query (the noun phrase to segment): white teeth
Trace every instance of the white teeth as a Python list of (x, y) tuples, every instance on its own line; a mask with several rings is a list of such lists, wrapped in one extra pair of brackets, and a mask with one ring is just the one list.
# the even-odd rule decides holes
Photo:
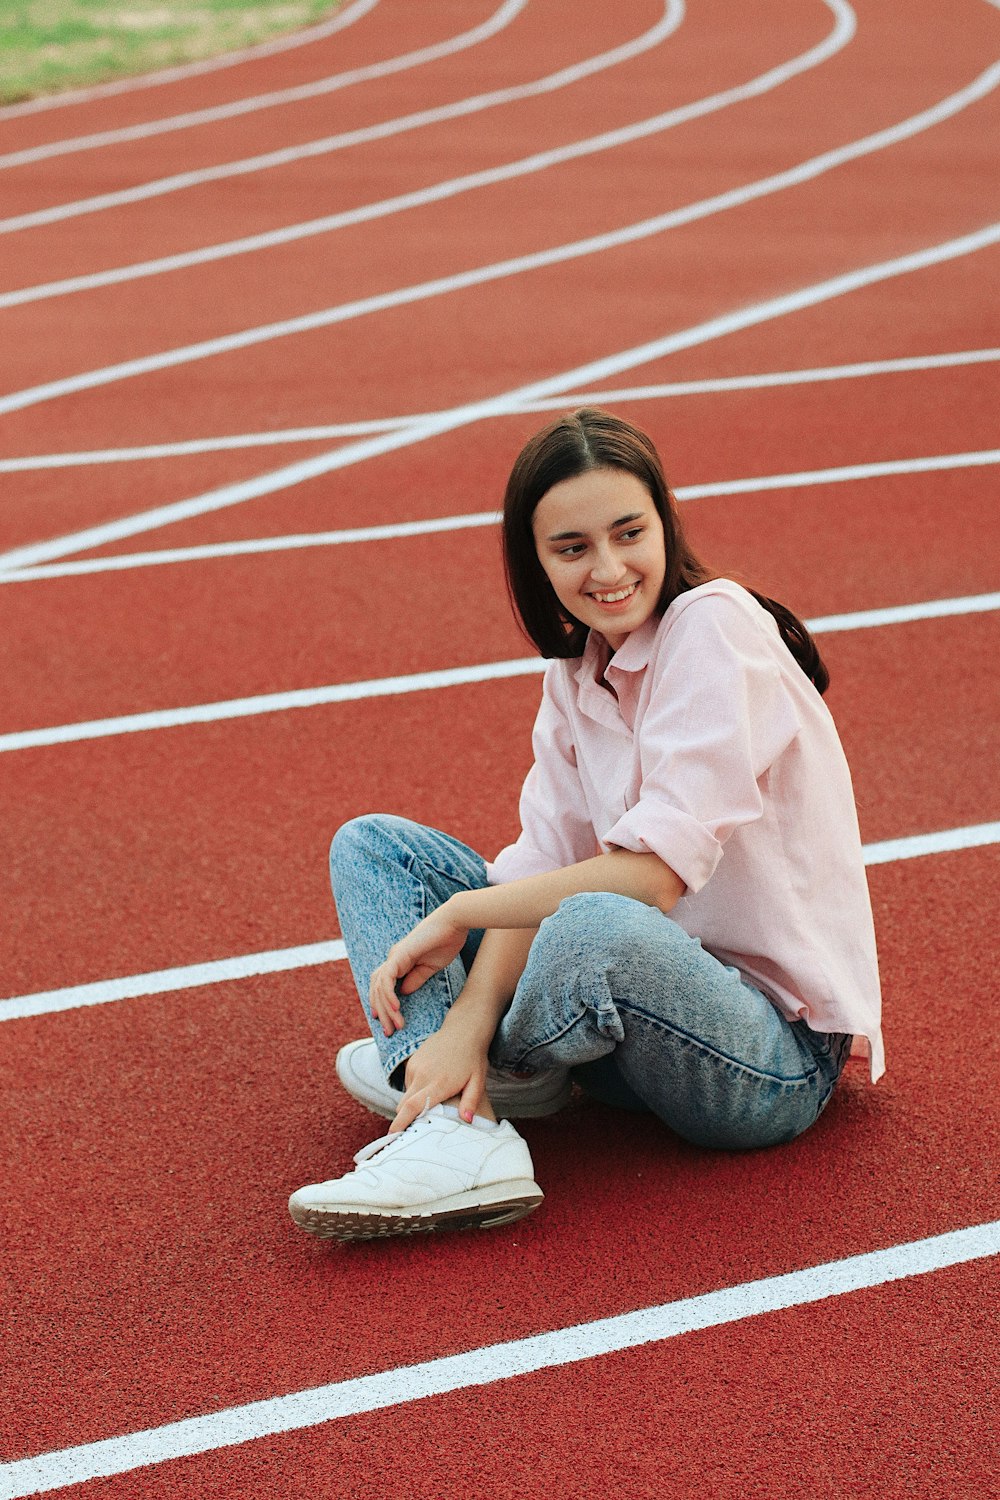
[(631, 596), (638, 585), (634, 583), (625, 589), (610, 593), (594, 593), (593, 596), (598, 602), (617, 602)]

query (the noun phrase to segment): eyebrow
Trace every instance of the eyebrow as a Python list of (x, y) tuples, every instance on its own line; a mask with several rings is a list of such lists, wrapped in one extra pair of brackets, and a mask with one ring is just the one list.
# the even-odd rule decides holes
[[(616, 519), (608, 528), (609, 532), (629, 523), (643, 518), (643, 512), (637, 512)], [(581, 538), (586, 534), (579, 531), (566, 531), (551, 535), (545, 539), (551, 542)]]

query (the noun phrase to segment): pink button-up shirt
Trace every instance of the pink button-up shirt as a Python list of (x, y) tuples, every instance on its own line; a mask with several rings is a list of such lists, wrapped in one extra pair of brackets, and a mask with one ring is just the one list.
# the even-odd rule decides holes
[(669, 916), (723, 963), (733, 965), (789, 1019), (803, 1018), (818, 1032), (853, 1032), (868, 1053), (872, 1081), (884, 1072), (880, 992), (874, 929), (850, 774), (834, 723), (823, 700), (783, 643), (774, 618), (736, 583), (720, 578), (680, 595), (663, 614), (631, 633), (612, 657), (602, 636), (592, 631), (582, 657), (549, 662), (533, 736), (534, 758), (520, 800), (522, 832), (487, 868), (495, 885), (573, 864), (613, 848), (656, 853), (687, 886)]

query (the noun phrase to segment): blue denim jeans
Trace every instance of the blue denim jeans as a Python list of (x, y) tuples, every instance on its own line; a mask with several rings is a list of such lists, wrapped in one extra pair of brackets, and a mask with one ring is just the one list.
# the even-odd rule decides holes
[[(587, 893), (568, 898), (539, 927), (517, 990), (495, 1033), (489, 1060), (495, 1068), (520, 1071), (566, 1068), (586, 1092), (611, 1105), (653, 1112), (680, 1136), (697, 1145), (735, 1149), (766, 1146), (793, 1139), (814, 1122), (828, 1101), (850, 1050), (850, 1035), (814, 1033), (804, 1021), (790, 1022), (734, 968), (722, 964), (668, 917), (636, 900), (608, 893)], [(351, 968), (387, 1078), (442, 1024), (475, 958), (483, 931), (472, 931), (458, 959), (402, 1000), (405, 1028), (387, 1039), (367, 1008), (369, 977), (395, 941), (455, 892), (487, 885), (485, 863), (478, 854), (450, 836), (391, 815), (374, 815), (349, 821), (336, 833), (331, 850), (331, 881)]]

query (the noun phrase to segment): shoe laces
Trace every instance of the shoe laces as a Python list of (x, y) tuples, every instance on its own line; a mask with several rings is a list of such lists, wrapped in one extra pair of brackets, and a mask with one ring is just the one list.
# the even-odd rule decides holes
[(366, 1145), (354, 1155), (353, 1159), (356, 1164), (361, 1165), (394, 1144), (399, 1143), (408, 1134), (423, 1122), (427, 1120), (433, 1111), (440, 1107), (425, 1105), (424, 1109), (403, 1131), (389, 1132)]

